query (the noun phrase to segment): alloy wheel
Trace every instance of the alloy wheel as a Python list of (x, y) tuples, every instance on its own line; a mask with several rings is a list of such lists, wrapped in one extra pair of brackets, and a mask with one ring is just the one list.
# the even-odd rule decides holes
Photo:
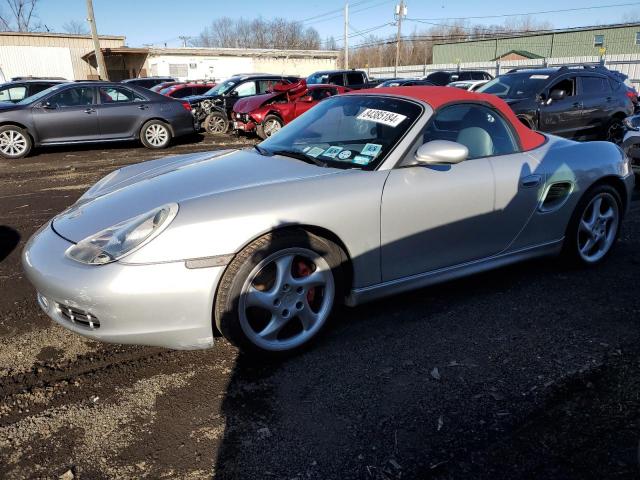
[(266, 122), (265, 123), (263, 128), (264, 130), (265, 135), (268, 137), (272, 135), (281, 129), (281, 125), (279, 121), (275, 119), (271, 119)]
[(611, 248), (616, 238), (619, 222), (619, 207), (617, 201), (611, 194), (603, 192), (593, 197), (584, 212), (580, 221), (577, 240), (579, 253), (583, 260), (588, 263), (594, 263), (604, 257)]
[(27, 140), (21, 132), (14, 130), (7, 130), (0, 133), (0, 152), (8, 156), (20, 156), (27, 150), (28, 144)]
[(224, 118), (218, 116), (214, 116), (209, 119), (208, 126), (208, 130), (210, 133), (217, 134), (225, 133), (227, 128), (227, 123)]
[(252, 271), (247, 278), (241, 291), (239, 306), (240, 325), (244, 333), (252, 343), (266, 350), (273, 351), (281, 351), (293, 349), (303, 344), (316, 334), (326, 321), (332, 309), (335, 293), (335, 285), (332, 271), (326, 260), (314, 251), (303, 248), (289, 248), (275, 253), (262, 260)]
[(169, 137), (169, 133), (166, 127), (158, 123), (154, 123), (147, 128), (145, 132), (145, 138), (149, 144), (155, 147), (160, 147), (164, 145), (167, 141)]

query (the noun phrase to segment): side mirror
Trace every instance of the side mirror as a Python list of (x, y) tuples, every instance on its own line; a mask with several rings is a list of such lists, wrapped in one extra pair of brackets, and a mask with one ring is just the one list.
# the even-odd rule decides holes
[(554, 89), (556, 90), (552, 90), (550, 94), (549, 99), (553, 101), (558, 101), (564, 99), (566, 95), (566, 91), (559, 89)]
[(445, 140), (434, 140), (424, 144), (419, 147), (414, 156), (415, 164), (437, 165), (438, 164), (454, 164), (459, 163), (467, 159), (469, 155), (468, 147), (459, 143)]
[(230, 97), (236, 97), (238, 96), (238, 92), (236, 90), (234, 90), (232, 91), (228, 94)]
[(41, 106), (44, 109), (55, 109), (57, 108), (56, 105), (52, 104), (51, 103), (47, 101), (47, 102), (42, 103)]
[(302, 102), (310, 103), (313, 102), (313, 98), (309, 95), (305, 95), (307, 96), (302, 96), (300, 99), (301, 103)]

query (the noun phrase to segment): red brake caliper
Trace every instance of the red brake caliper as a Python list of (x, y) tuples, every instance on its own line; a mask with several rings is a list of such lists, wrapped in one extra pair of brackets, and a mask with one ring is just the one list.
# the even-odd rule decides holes
[[(299, 260), (296, 264), (296, 277), (300, 278), (301, 277), (305, 277), (311, 275), (312, 271), (310, 267), (303, 260)], [(307, 301), (310, 306), (315, 298), (315, 288), (311, 288), (307, 293)]]

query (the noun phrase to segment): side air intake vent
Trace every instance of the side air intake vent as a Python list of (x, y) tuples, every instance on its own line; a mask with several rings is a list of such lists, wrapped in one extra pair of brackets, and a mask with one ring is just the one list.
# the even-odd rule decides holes
[(569, 182), (559, 182), (551, 185), (547, 188), (546, 193), (540, 205), (540, 211), (547, 212), (555, 210), (561, 207), (565, 203), (573, 189), (573, 184)]

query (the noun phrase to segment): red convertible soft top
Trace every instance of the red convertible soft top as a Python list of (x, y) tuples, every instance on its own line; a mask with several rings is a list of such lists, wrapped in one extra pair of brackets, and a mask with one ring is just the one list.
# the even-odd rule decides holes
[(501, 99), (493, 95), (471, 92), (456, 88), (450, 87), (418, 86), (407, 86), (405, 87), (384, 87), (372, 89), (360, 90), (350, 94), (379, 94), (400, 95), (415, 98), (429, 104), (435, 111), (442, 107), (452, 103), (469, 102), (480, 102), (487, 103), (499, 111), (511, 123), (519, 138), (523, 150), (532, 150), (542, 145), (545, 141), (545, 137), (522, 124), (508, 105)]

